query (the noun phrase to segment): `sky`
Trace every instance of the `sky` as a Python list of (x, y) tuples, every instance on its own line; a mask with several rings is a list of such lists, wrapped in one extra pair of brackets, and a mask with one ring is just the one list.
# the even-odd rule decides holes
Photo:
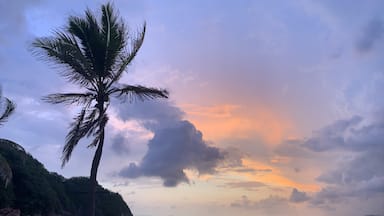
[[(384, 91), (384, 2), (380, 0), (296, 0), (282, 1), (274, 0), (234, 1), (224, 0), (195, 1), (115, 0), (114, 5), (133, 33), (139, 31), (145, 21), (148, 26), (143, 46), (120, 82), (169, 89), (170, 99), (130, 103), (112, 101), (105, 145), (98, 175), (99, 183), (111, 190), (120, 193), (136, 216), (203, 216), (250, 215), (376, 216), (384, 216), (384, 103), (381, 96)], [(60, 157), (68, 127), (79, 108), (47, 104), (41, 101), (41, 97), (50, 93), (80, 91), (77, 87), (67, 83), (59, 74), (60, 69), (32, 55), (30, 43), (37, 37), (51, 36), (54, 30), (63, 28), (69, 15), (83, 16), (86, 7), (100, 15), (100, 5), (106, 1), (0, 0), (0, 22), (0, 83), (3, 95), (13, 100), (17, 105), (16, 112), (0, 130), (0, 137), (12, 140), (20, 144), (49, 170), (67, 177), (89, 175), (94, 149), (87, 148), (87, 140), (82, 141), (75, 150), (68, 164), (61, 169)]]

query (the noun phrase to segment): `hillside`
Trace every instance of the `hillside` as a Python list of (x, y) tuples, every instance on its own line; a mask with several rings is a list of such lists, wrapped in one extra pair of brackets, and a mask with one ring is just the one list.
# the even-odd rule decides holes
[[(10, 184), (5, 188), (5, 183), (0, 179), (0, 209), (7, 207), (21, 210), (21, 215), (40, 215), (44, 216), (59, 215), (74, 215), (78, 216), (85, 215), (84, 211), (88, 201), (88, 178), (84, 177), (76, 177), (67, 179), (56, 173), (48, 172), (41, 163), (28, 154), (20, 145), (8, 140), (0, 139), (0, 153), (7, 161), (13, 173), (13, 178)], [(114, 193), (105, 189), (98, 185), (96, 199), (96, 216), (114, 216), (119, 215), (132, 216), (130, 209), (118, 193)]]

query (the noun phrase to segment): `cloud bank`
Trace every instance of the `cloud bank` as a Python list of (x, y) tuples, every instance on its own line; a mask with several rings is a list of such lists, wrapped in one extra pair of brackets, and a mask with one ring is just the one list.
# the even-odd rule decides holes
[[(308, 139), (292, 141), (291, 143), (285, 143), (283, 148), (279, 146), (278, 153), (284, 155), (289, 155), (292, 157), (311, 157), (311, 160), (320, 160), (325, 155), (337, 155), (337, 158), (332, 158), (335, 162), (332, 166), (323, 171), (315, 180), (325, 185), (319, 191), (310, 196), (306, 193), (293, 188), (289, 201), (299, 203), (308, 201), (309, 205), (329, 210), (336, 210), (337, 205), (358, 200), (363, 201), (368, 204), (384, 200), (384, 170), (383, 166), (384, 162), (384, 119), (381, 115), (377, 114), (374, 119), (374, 121), (370, 121), (363, 117), (357, 116), (339, 120), (314, 132)], [(373, 205), (371, 211), (381, 213), (378, 207)]]

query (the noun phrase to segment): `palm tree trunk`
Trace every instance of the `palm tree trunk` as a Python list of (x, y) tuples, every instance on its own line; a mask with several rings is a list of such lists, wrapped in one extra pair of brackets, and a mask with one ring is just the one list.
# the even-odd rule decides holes
[[(93, 159), (92, 164), (90, 176), (90, 199), (89, 212), (89, 216), (95, 216), (95, 196), (96, 198), (97, 173), (102, 154), (103, 147), (104, 141), (104, 137), (105, 129), (103, 125), (101, 124), (104, 113), (104, 101), (99, 99), (99, 104), (98, 102), (97, 106), (99, 110), (99, 114), (100, 134), (100, 139)], [(100, 97), (98, 98), (104, 98), (102, 97), (98, 96)]]
[(96, 180), (98, 168), (101, 158), (103, 148), (104, 140), (104, 128), (102, 128), (100, 139), (100, 141), (97, 147), (93, 160), (91, 169), (90, 180), (90, 201), (89, 212), (89, 216), (94, 216), (95, 214), (95, 204), (96, 190), (97, 180)]

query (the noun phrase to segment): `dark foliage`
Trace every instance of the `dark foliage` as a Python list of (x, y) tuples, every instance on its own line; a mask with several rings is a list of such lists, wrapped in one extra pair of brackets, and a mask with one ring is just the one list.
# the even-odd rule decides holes
[[(13, 178), (8, 187), (0, 187), (0, 208), (10, 207), (21, 210), (22, 215), (50, 215), (54, 214), (59, 215), (86, 215), (85, 211), (88, 203), (89, 191), (89, 179), (85, 177), (78, 177), (66, 179), (58, 174), (48, 172), (41, 163), (36, 160), (21, 147), (12, 141), (0, 139), (0, 152), (7, 161), (13, 172)], [(96, 191), (96, 216), (132, 215), (130, 210), (119, 194), (110, 192), (97, 184)], [(1, 180), (0, 184), (4, 184), (3, 180)]]

